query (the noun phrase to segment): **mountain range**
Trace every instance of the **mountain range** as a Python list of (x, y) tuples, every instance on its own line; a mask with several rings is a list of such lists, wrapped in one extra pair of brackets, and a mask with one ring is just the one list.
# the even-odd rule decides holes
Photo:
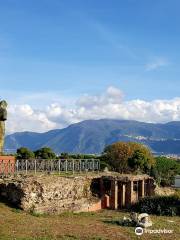
[(28, 132), (18, 132), (6, 136), (5, 141), (5, 149), (9, 149), (14, 151), (18, 148), (23, 146), (35, 150), (45, 146), (51, 147), (56, 153), (64, 152), (73, 153), (91, 153), (98, 154), (102, 152), (105, 146), (118, 141), (133, 141), (142, 143), (150, 147), (154, 153), (175, 154), (180, 154), (180, 122), (171, 122), (163, 124), (157, 124), (134, 121), (124, 120), (103, 119), (99, 120), (88, 120), (73, 124), (63, 129), (56, 129), (44, 133)]

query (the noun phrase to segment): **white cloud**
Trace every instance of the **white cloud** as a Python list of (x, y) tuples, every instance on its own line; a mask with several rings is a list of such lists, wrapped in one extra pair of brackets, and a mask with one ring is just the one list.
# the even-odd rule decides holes
[(167, 66), (168, 64), (168, 63), (167, 59), (160, 57), (162, 58), (155, 58), (152, 62), (148, 63), (145, 67), (147, 72), (148, 71), (152, 71), (157, 69), (161, 67)]
[(22, 105), (13, 105), (9, 106), (8, 112), (7, 131), (7, 132), (26, 131), (35, 131), (42, 132), (47, 130), (52, 129), (56, 127), (56, 123), (55, 123), (49, 119), (45, 111), (41, 111), (33, 109), (32, 108), (32, 107), (26, 104)]
[(104, 118), (136, 120), (148, 122), (157, 122), (180, 121), (180, 98), (176, 98), (169, 100), (162, 100), (146, 101), (138, 99), (127, 101), (123, 101), (123, 94), (120, 89), (110, 86), (105, 92), (99, 95), (84, 95), (80, 97), (72, 107), (64, 106), (59, 103), (52, 103), (45, 107), (40, 109), (33, 108), (30, 104), (26, 104), (10, 105), (8, 111), (7, 131), (8, 133), (20, 131), (33, 131), (42, 132), (57, 128), (62, 128), (68, 126), (69, 124), (76, 123), (83, 120), (90, 119), (100, 119)]

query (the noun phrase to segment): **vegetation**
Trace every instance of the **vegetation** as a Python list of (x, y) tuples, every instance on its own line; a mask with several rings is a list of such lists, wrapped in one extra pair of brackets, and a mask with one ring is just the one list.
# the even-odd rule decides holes
[(22, 148), (17, 149), (17, 155), (16, 155), (18, 159), (30, 159), (35, 157), (34, 153), (32, 151), (25, 147), (20, 147)]
[[(0, 240), (10, 240), (14, 239), (19, 240), (68, 240), (76, 239), (81, 240), (105, 240), (122, 239), (120, 240), (130, 239), (134, 240), (139, 239), (134, 232), (134, 227), (129, 227), (118, 225), (118, 221), (122, 220), (124, 216), (129, 217), (129, 213), (116, 211), (107, 210), (91, 213), (63, 213), (59, 215), (34, 215), (26, 213), (23, 211), (14, 211), (9, 207), (2, 203), (0, 203), (0, 213), (1, 217), (0, 232)], [(150, 216), (153, 223), (153, 227), (149, 229), (172, 229), (174, 233), (165, 235), (159, 234), (144, 234), (141, 237), (142, 240), (167, 239), (178, 239), (180, 226), (179, 217), (174, 216), (170, 218), (165, 216)]]
[(145, 173), (149, 174), (154, 177), (158, 185), (165, 186), (171, 186), (174, 182), (174, 176), (180, 174), (180, 162), (175, 160), (164, 157), (158, 157), (154, 158), (150, 150), (145, 146), (139, 143), (129, 142), (117, 142), (110, 145), (105, 148), (103, 154), (99, 156), (87, 154), (73, 154), (63, 153), (62, 152), (60, 156), (56, 156), (56, 155), (51, 148), (44, 147), (33, 152), (26, 147), (22, 147), (18, 149), (16, 154), (17, 158), (22, 159), (40, 158), (43, 159), (54, 159), (58, 158), (63, 159), (100, 159), (101, 167), (102, 171), (107, 166), (109, 170), (116, 171), (122, 173)]
[(173, 183), (174, 185), (174, 176), (180, 174), (180, 162), (179, 162), (174, 159), (172, 159), (164, 157), (158, 157), (156, 158), (155, 159), (155, 164), (152, 169), (151, 171), (151, 175), (155, 178), (157, 183), (162, 186), (171, 186)]
[(132, 172), (138, 172), (149, 173), (151, 168), (154, 164), (154, 160), (153, 156), (150, 151), (147, 147), (141, 144), (132, 142), (118, 142), (113, 144), (106, 147), (104, 151), (103, 157), (103, 161), (107, 163), (112, 169), (121, 173)]
[(174, 216), (180, 216), (180, 197), (177, 195), (172, 195), (170, 196), (159, 196), (147, 197), (142, 199), (137, 203), (133, 206), (132, 205), (132, 210), (135, 211), (143, 213), (145, 212), (151, 214), (161, 215)]
[(61, 153), (61, 156), (60, 154), (59, 158), (64, 159), (91, 159), (100, 158), (98, 156), (91, 154), (71, 154), (64, 152), (66, 153)]
[(38, 150), (34, 152), (29, 149), (25, 147), (20, 147), (22, 148), (17, 149), (17, 152), (16, 157), (19, 159), (25, 159), (40, 158), (45, 159), (56, 158), (56, 157), (55, 153), (50, 149), (52, 148), (45, 147)]
[(63, 159), (96, 159), (98, 158), (99, 160), (99, 156), (94, 155), (90, 154), (76, 154), (62, 153), (58, 156), (56, 156), (56, 155), (51, 148), (47, 147), (44, 147), (39, 149), (35, 151), (34, 152), (29, 149), (25, 147), (20, 147), (22, 148), (17, 149), (16, 157), (19, 159), (29, 159), (33, 158), (50, 159), (54, 159), (58, 158)]
[(34, 152), (36, 158), (45, 159), (51, 159), (56, 158), (56, 154), (51, 150), (53, 149), (46, 147), (44, 147)]

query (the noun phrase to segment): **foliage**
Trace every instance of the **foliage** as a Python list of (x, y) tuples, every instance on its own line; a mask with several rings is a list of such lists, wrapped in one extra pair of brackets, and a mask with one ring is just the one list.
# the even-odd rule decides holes
[(139, 170), (146, 172), (148, 171), (146, 170), (149, 170), (148, 162), (148, 158), (147, 155), (146, 155), (140, 150), (135, 150), (131, 157), (128, 160), (129, 166), (133, 169), (137, 171), (141, 171)]
[(104, 151), (103, 157), (105, 162), (111, 166), (113, 170), (120, 172), (120, 173), (125, 172), (135, 171), (140, 170), (138, 171), (149, 173), (151, 168), (154, 164), (154, 159), (149, 149), (143, 145), (138, 143), (128, 142), (118, 142), (113, 144), (106, 147)]
[(174, 176), (180, 174), (180, 163), (173, 159), (168, 158), (164, 157), (157, 157), (155, 160), (155, 165), (153, 170), (152, 168), (152, 172), (151, 174), (156, 180), (159, 185), (165, 186), (169, 186), (173, 184), (174, 182)]
[[(128, 143), (130, 147), (132, 152), (132, 157), (131, 157), (133, 160), (133, 154), (135, 159), (133, 161), (137, 162), (135, 161), (137, 160), (135, 160), (137, 156), (137, 155), (141, 156), (143, 163), (143, 164), (140, 162), (139, 161), (140, 159), (138, 160), (137, 164), (135, 164), (135, 167), (140, 167), (141, 165), (141, 170), (145, 171), (143, 172), (148, 172), (148, 174), (152, 166), (154, 166), (155, 162), (154, 158), (149, 148), (146, 146), (142, 144), (133, 142), (130, 142)], [(139, 162), (139, 164), (138, 163)]]
[(164, 215), (173, 216), (177, 215), (180, 216), (180, 198), (176, 195), (172, 195), (170, 196), (159, 196), (147, 197), (142, 199), (137, 203), (132, 206), (132, 210), (135, 211), (143, 213), (145, 212), (149, 214)]
[(59, 158), (64, 159), (94, 159), (98, 158), (98, 156), (90, 154), (71, 154), (64, 152), (66, 153), (61, 153), (61, 156), (60, 154)]
[(111, 165), (113, 169), (121, 173), (124, 172), (126, 172), (128, 169), (128, 159), (131, 155), (131, 151), (130, 147), (127, 143), (123, 142), (118, 142), (116, 143), (115, 143), (106, 147), (104, 151), (105, 154), (108, 161), (109, 165)]
[(111, 166), (106, 162), (104, 161), (100, 161), (100, 170), (102, 170), (102, 171), (106, 168), (109, 170), (111, 170)]
[(25, 147), (20, 147), (22, 148), (17, 149), (17, 153), (16, 157), (19, 159), (29, 159), (34, 158), (34, 153), (32, 151)]
[(50, 158), (55, 159), (56, 157), (56, 156), (54, 152), (53, 152), (51, 148), (45, 147), (42, 148), (34, 152), (35, 153), (35, 157), (37, 158), (44, 159), (52, 159)]
[(62, 159), (69, 159), (70, 157), (68, 153), (64, 152), (65, 153), (61, 153), (61, 155), (59, 157)]
[(107, 166), (108, 170), (113, 170), (112, 166), (110, 165), (108, 159), (107, 160), (107, 155), (105, 154), (100, 155), (102, 156), (98, 156), (98, 158), (100, 161), (100, 169), (103, 171)]

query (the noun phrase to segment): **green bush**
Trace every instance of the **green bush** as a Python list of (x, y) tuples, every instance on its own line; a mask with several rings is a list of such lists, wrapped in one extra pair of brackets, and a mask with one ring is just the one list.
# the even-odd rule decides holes
[(131, 208), (131, 210), (142, 213), (154, 214), (157, 215), (176, 216), (180, 216), (180, 200), (179, 196), (175, 195), (170, 195), (172, 196), (160, 196), (148, 197), (141, 199), (138, 203), (134, 204)]
[(156, 157), (155, 160), (155, 164), (151, 170), (151, 176), (153, 176), (158, 184), (158, 185), (165, 186), (171, 186), (173, 183), (174, 185), (174, 178), (175, 176), (180, 174), (180, 163), (177, 161), (173, 159), (167, 158), (163, 156), (159, 157)]
[(103, 161), (100, 161), (100, 169), (103, 171), (107, 166), (108, 170), (111, 170), (111, 168), (109, 164)]

